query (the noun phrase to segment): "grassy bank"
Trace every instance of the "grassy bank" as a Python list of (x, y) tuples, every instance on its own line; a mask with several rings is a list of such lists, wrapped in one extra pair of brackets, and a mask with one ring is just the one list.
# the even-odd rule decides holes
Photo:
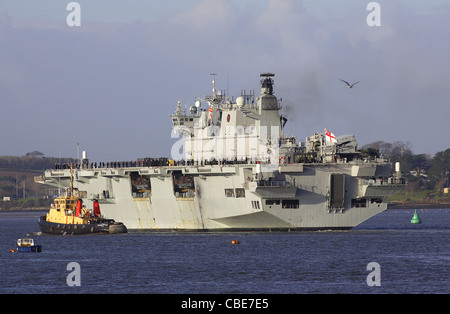
[(450, 208), (450, 194), (443, 194), (442, 192), (433, 190), (419, 190), (417, 191), (409, 192), (403, 191), (393, 196), (389, 197), (389, 202), (390, 208)]

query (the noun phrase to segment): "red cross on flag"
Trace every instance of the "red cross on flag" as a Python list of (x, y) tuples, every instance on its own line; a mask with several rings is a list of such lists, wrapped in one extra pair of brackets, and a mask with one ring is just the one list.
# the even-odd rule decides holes
[(325, 128), (325, 132), (326, 142), (335, 143), (337, 142), (335, 135), (329, 131)]

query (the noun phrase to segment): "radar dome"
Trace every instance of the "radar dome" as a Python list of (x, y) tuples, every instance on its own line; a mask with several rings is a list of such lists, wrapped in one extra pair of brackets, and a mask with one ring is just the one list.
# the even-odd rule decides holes
[(195, 107), (198, 107), (196, 108), (200, 107), (201, 104), (200, 101), (197, 100), (195, 103)]
[(236, 98), (236, 103), (238, 108), (240, 108), (244, 106), (244, 97), (240, 96)]

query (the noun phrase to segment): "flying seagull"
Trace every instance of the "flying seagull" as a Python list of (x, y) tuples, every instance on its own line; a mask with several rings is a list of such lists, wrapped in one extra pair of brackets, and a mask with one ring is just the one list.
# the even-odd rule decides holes
[(361, 81), (356, 82), (352, 84), (351, 84), (344, 80), (340, 79), (339, 80), (347, 84), (348, 88), (351, 88), (355, 85)]

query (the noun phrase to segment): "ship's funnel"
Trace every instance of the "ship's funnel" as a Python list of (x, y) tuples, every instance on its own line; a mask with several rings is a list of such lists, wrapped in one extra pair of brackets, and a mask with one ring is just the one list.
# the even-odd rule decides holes
[(96, 217), (100, 216), (101, 212), (100, 213), (100, 208), (98, 200), (94, 199), (93, 202), (93, 206), (94, 216)]
[(81, 215), (82, 204), (82, 200), (80, 199), (78, 199), (77, 202), (75, 214), (76, 217), (80, 217)]

